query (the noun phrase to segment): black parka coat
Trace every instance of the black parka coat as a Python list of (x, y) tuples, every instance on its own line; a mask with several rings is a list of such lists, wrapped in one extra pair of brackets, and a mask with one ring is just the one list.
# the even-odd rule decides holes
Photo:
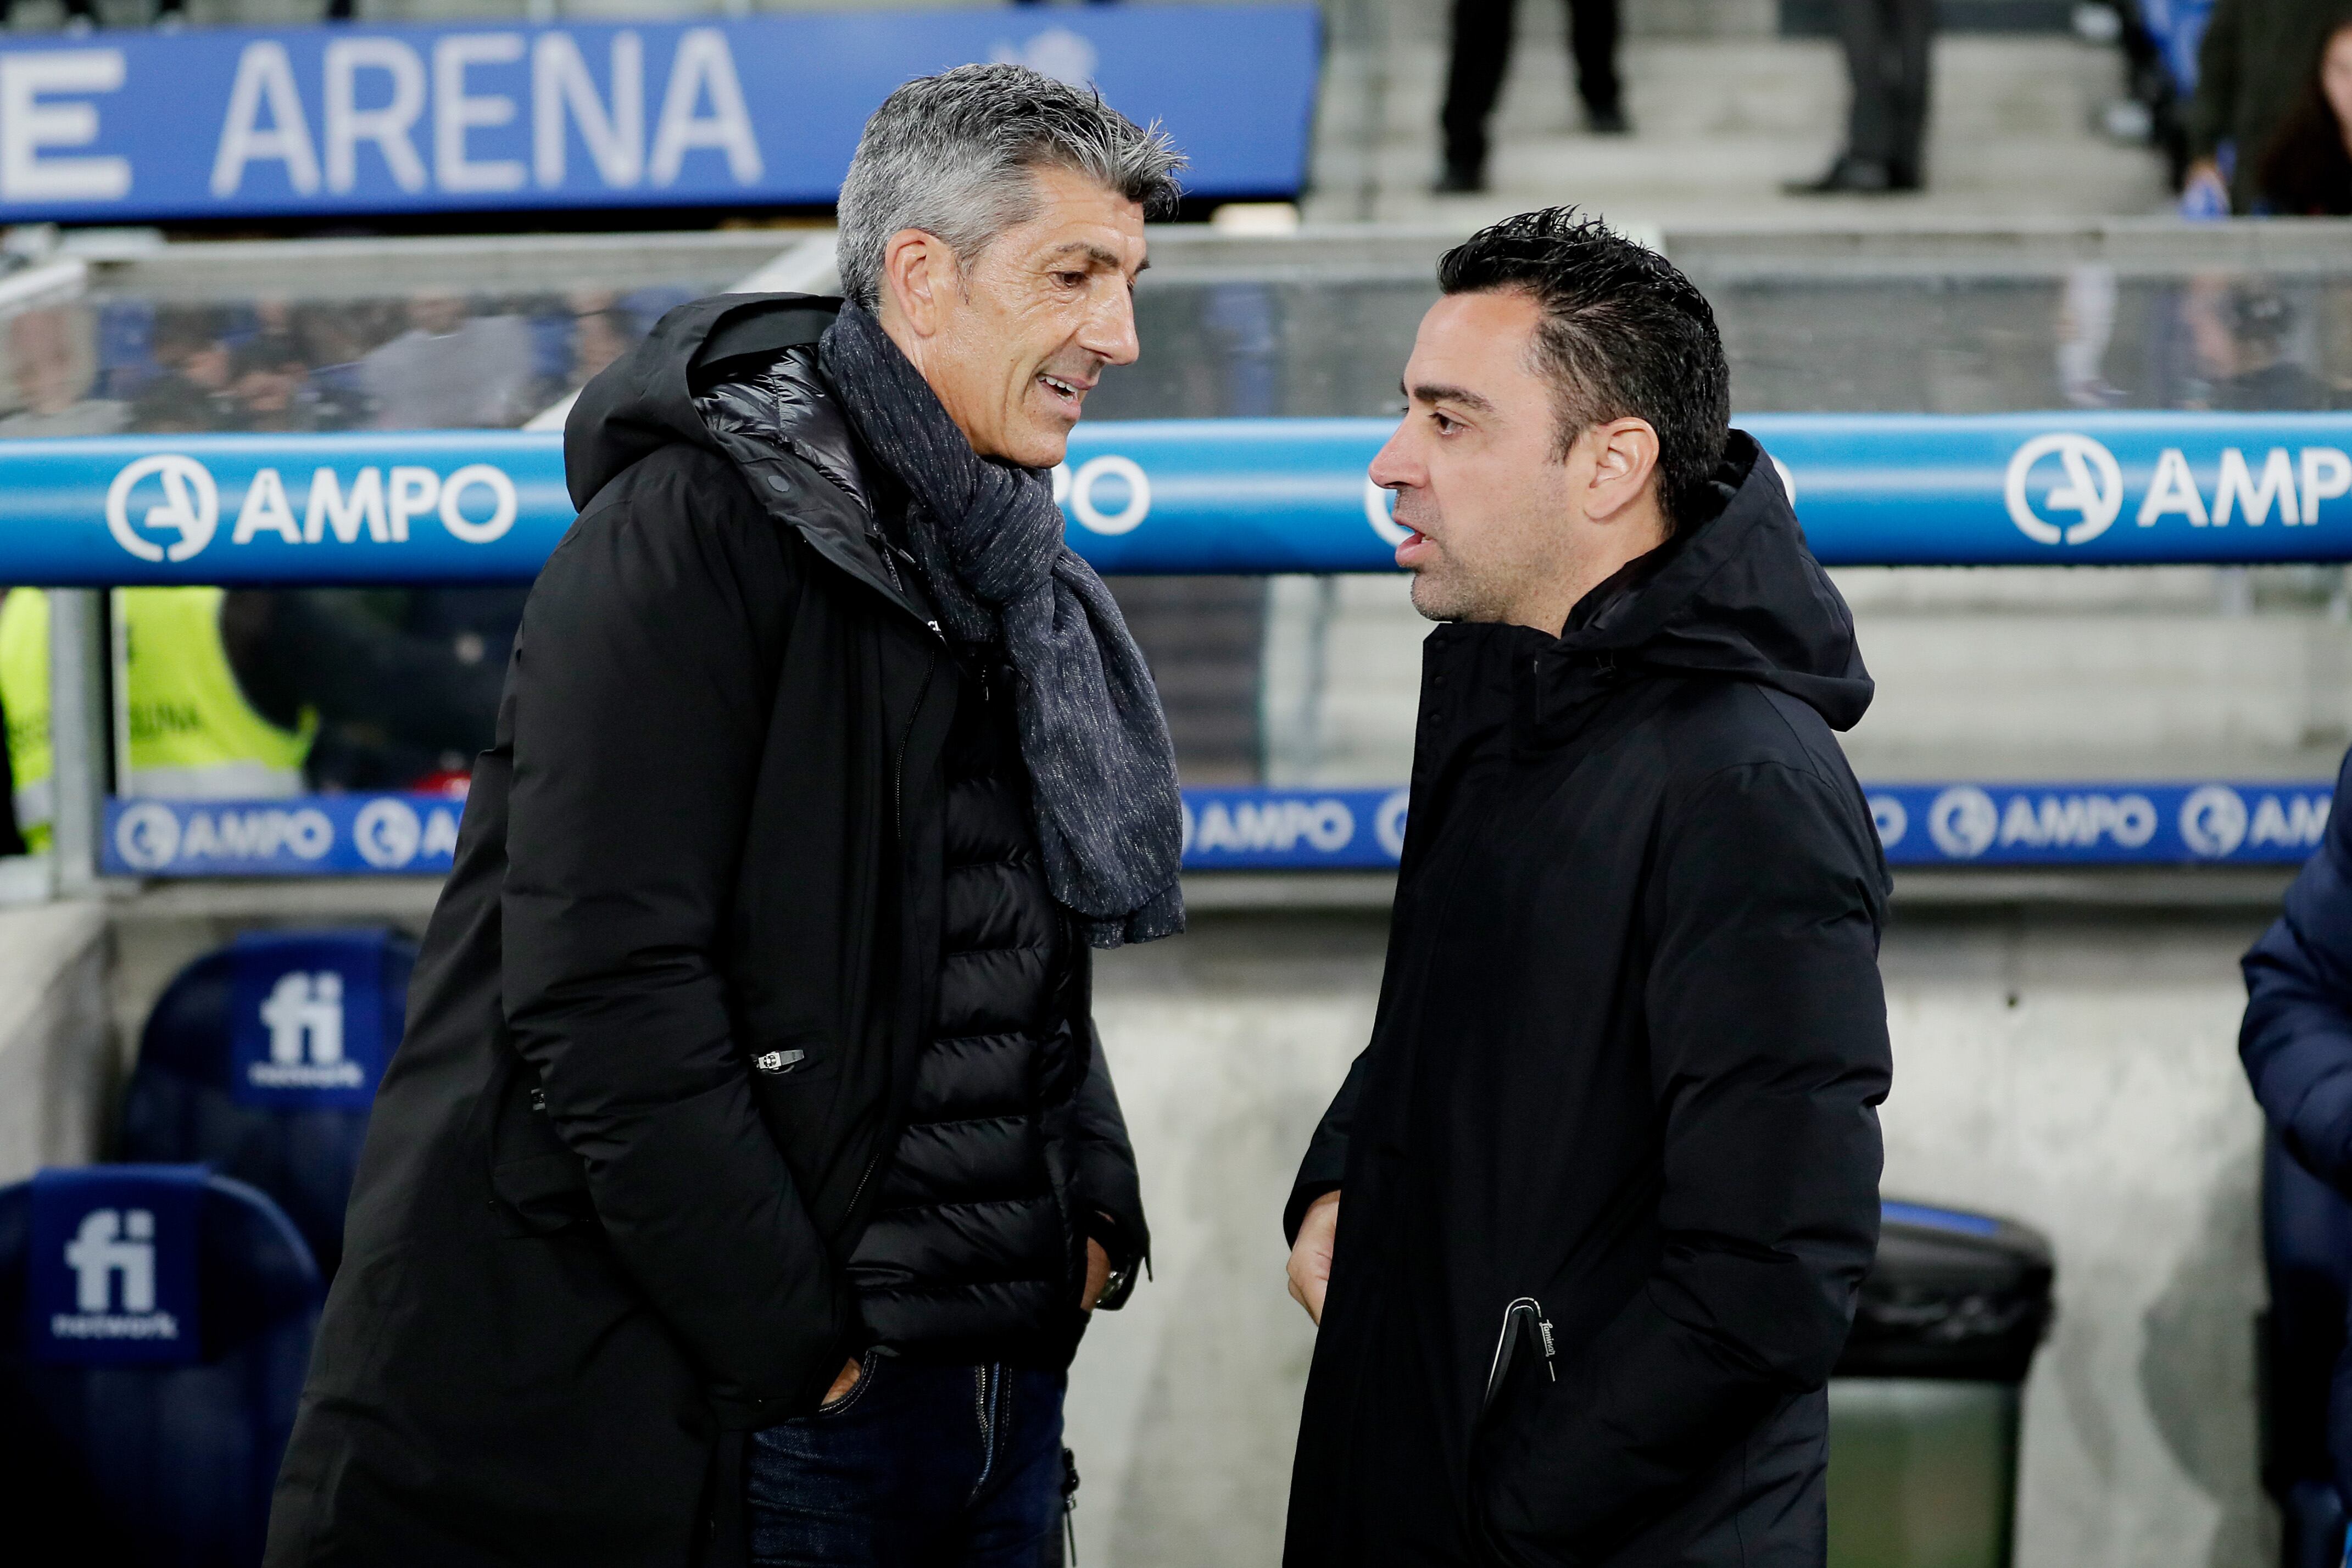
[[(857, 449), (813, 361), (834, 302), (732, 295), (682, 307), (585, 389), (566, 426), (567, 476), (581, 513), (529, 600), (492, 748), (478, 760), (455, 862), (415, 969), (406, 1036), (383, 1080), (347, 1222), (346, 1245), (276, 1497), (269, 1566), (681, 1568), (740, 1556), (741, 1434), (811, 1410), (865, 1335), (845, 1270), (903, 1122), (938, 984), (945, 745), (956, 682), (930, 616), (874, 538)], [(1043, 1113), (1066, 1214), (1101, 1213), (1143, 1237), (1134, 1167), (1080, 988), (1074, 1008), (1093, 1061), (1079, 1087)], [(805, 396), (787, 418), (781, 455), (747, 472), (719, 451), (691, 397), (733, 364), (767, 363), (797, 353)], [(1073, 1218), (1073, 1304), (1084, 1245)]]
[(1297, 1444), (1285, 1562), (1291, 1568), (1482, 1563), (1820, 1567), (1824, 1552), (1825, 1383), (1878, 1234), (1879, 1103), (1891, 1071), (1876, 956), (1886, 877), (1872, 817), (1830, 731), (1857, 720), (1871, 695), (1843, 601), (1805, 548), (1770, 465), (1735, 431), (1717, 515), (1588, 597), (1561, 637), (1506, 625), (1444, 625), (1428, 637), (1407, 839), (1375, 1031), (1313, 1142), (1287, 1209), (1291, 1234), (1313, 1197), (1341, 1189), (1337, 1249)]

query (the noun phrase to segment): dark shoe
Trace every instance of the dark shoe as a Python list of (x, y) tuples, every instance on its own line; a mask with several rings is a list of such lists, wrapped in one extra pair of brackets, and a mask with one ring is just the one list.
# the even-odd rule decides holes
[(1791, 182), (1782, 184), (1783, 193), (1792, 194), (1823, 194), (1837, 193), (1884, 194), (1896, 188), (1889, 167), (1879, 160), (1856, 157), (1850, 154), (1840, 156), (1819, 180), (1811, 182)]
[(1633, 134), (1633, 126), (1622, 108), (1588, 109), (1586, 115), (1587, 131), (1591, 134), (1605, 136), (1624, 136)]
[(1889, 190), (1899, 193), (1917, 193), (1925, 187), (1923, 178), (1917, 167), (1898, 162), (1889, 166)]
[(1466, 194), (1485, 192), (1487, 188), (1483, 170), (1475, 166), (1448, 163), (1431, 187), (1433, 194)]

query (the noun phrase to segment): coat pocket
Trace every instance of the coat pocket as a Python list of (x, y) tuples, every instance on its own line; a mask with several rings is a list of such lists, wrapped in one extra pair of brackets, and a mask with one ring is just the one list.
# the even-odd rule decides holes
[(491, 1138), (490, 1185), (499, 1222), (509, 1236), (548, 1235), (575, 1225), (593, 1225), (596, 1218), (582, 1161), (555, 1131), (535, 1073), (520, 1061), (510, 1062), (499, 1087)]

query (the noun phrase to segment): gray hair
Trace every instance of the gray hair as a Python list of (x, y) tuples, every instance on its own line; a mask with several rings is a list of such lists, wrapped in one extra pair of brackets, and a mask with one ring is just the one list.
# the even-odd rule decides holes
[(1093, 89), (1079, 89), (1020, 65), (976, 63), (911, 81), (893, 92), (867, 122), (839, 194), (837, 266), (845, 294), (870, 309), (877, 307), (885, 247), (891, 235), (911, 227), (936, 235), (967, 266), (1000, 234), (1034, 215), (1037, 198), (1029, 170), (1057, 166), (1089, 177), (1159, 218), (1172, 215), (1181, 191), (1174, 172), (1186, 162), (1157, 123), (1142, 129), (1108, 106)]

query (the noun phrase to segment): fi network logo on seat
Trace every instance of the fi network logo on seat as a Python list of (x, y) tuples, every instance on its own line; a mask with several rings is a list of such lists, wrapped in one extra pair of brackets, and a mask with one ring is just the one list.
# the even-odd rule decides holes
[(50, 1332), (58, 1339), (178, 1340), (181, 1328), (173, 1313), (157, 1309), (155, 1219), (150, 1209), (101, 1207), (86, 1214), (63, 1256), (76, 1281), (75, 1312), (51, 1314)]
[(260, 1017), (268, 1037), (268, 1060), (247, 1063), (247, 1081), (257, 1088), (358, 1088), (366, 1077), (360, 1063), (346, 1057), (344, 1046), (344, 995), (342, 976), (334, 970), (310, 972), (298, 970), (283, 974), (260, 1006)]

